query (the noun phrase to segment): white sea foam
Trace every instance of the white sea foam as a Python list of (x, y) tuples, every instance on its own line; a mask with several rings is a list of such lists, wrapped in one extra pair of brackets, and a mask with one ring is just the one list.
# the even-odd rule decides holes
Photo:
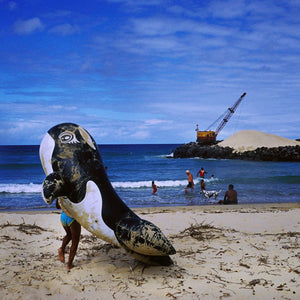
[[(25, 193), (41, 193), (42, 188), (42, 184), (28, 183), (30, 184), (0, 184), (0, 193), (10, 193), (14, 194)], [(112, 182), (113, 187), (117, 189), (119, 188), (124, 189), (131, 189), (148, 188), (152, 188), (152, 181), (137, 181), (133, 182), (127, 181), (122, 182)], [(155, 181), (155, 184), (160, 187), (179, 187), (187, 185), (187, 180), (186, 179), (182, 180), (169, 180)], [(211, 179), (204, 179), (205, 182), (209, 182), (218, 180), (216, 177)], [(194, 184), (198, 184), (201, 180), (198, 178), (194, 179)]]
[(42, 184), (36, 184), (31, 183), (27, 184), (0, 184), (0, 193), (11, 193), (15, 194), (22, 193), (40, 193), (42, 188)]
[[(129, 182), (112, 182), (113, 187), (116, 188), (151, 188), (152, 186), (152, 181), (143, 181), (131, 182), (127, 181)], [(157, 186), (164, 187), (171, 187), (182, 186), (187, 184), (187, 180), (167, 180), (165, 181), (155, 181), (155, 183)]]
[[(152, 181), (142, 181), (132, 182), (128, 181), (126, 182), (112, 182), (113, 187), (116, 188), (151, 188), (152, 186)], [(175, 187), (186, 186), (187, 184), (187, 179), (183, 179), (185, 180), (169, 180), (155, 181), (155, 184), (160, 187)], [(201, 179), (198, 178), (194, 179), (194, 184), (199, 184), (200, 180)], [(216, 178), (212, 178), (214, 179), (204, 179), (205, 182), (210, 181), (219, 180)]]

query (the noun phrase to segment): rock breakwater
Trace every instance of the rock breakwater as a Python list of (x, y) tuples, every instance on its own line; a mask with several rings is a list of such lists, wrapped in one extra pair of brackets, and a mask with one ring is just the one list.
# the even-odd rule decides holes
[(197, 157), (204, 158), (227, 159), (256, 160), (257, 161), (287, 161), (300, 162), (300, 146), (286, 146), (267, 148), (269, 147), (260, 147), (252, 151), (237, 152), (236, 150), (230, 147), (221, 147), (217, 145), (205, 146), (201, 146), (194, 142), (190, 142), (190, 143), (182, 145), (175, 149), (173, 153), (173, 158), (186, 158)]

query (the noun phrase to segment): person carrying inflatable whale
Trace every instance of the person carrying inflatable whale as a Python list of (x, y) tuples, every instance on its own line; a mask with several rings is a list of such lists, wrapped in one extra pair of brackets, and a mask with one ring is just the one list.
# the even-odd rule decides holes
[(102, 240), (124, 248), (130, 254), (138, 260), (148, 265), (163, 265), (167, 266), (173, 263), (170, 256), (177, 252), (159, 228), (152, 223), (137, 216), (120, 198), (112, 186), (107, 176), (97, 145), (89, 133), (81, 126), (71, 123), (64, 123), (52, 127), (45, 135), (40, 146), (40, 158), (46, 177), (43, 183), (42, 194), (44, 200), (48, 205), (58, 198), (59, 205), (65, 213), (73, 218), (86, 229)]

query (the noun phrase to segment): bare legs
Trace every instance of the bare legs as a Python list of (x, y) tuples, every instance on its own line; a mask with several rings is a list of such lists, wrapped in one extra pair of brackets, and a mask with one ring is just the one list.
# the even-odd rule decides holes
[(65, 249), (69, 242), (72, 241), (70, 249), (68, 262), (67, 265), (67, 269), (70, 270), (77, 250), (80, 238), (81, 231), (81, 227), (79, 223), (78, 223), (75, 219), (69, 227), (63, 226), (66, 232), (66, 236), (63, 239), (61, 248), (58, 249), (58, 252), (59, 260), (64, 263), (65, 259), (64, 255), (65, 253)]

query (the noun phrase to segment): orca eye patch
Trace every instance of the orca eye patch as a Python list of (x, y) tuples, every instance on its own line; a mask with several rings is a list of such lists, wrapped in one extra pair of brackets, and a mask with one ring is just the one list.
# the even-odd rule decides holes
[(66, 131), (64, 132), (59, 135), (59, 140), (60, 138), (61, 143), (65, 144), (66, 143), (72, 144), (73, 143), (79, 143), (79, 142), (76, 137), (74, 133), (69, 131)]

